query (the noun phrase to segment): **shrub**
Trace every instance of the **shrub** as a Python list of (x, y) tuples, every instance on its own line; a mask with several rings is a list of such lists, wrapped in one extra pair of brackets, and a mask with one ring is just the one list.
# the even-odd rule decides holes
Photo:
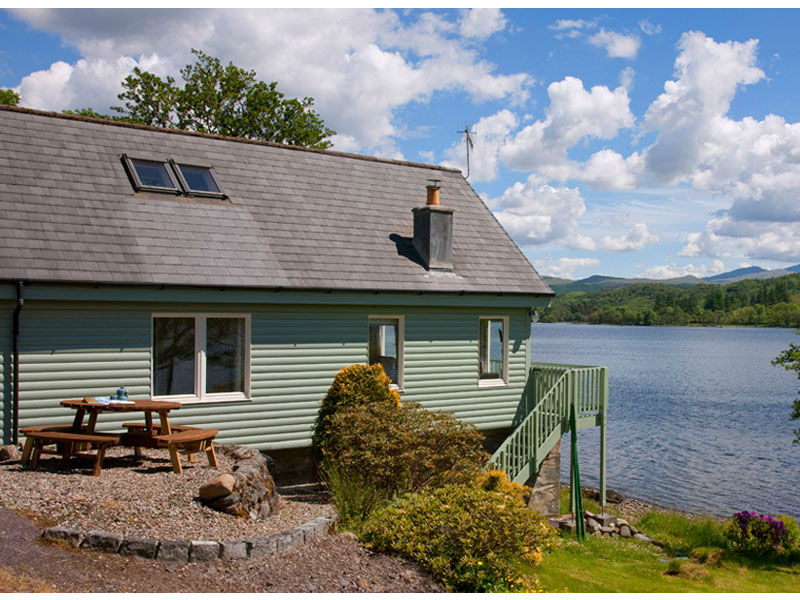
[(515, 482), (510, 482), (508, 476), (504, 471), (498, 470), (491, 470), (482, 473), (476, 478), (475, 483), (480, 488), (490, 491), (497, 491), (502, 492), (516, 499), (524, 505), (527, 505), (532, 493), (532, 489), (528, 486)]
[(338, 513), (345, 528), (358, 530), (361, 524), (373, 510), (386, 503), (389, 499), (384, 491), (375, 487), (369, 479), (360, 473), (352, 471), (344, 471), (339, 468), (335, 461), (328, 461), (321, 469), (321, 473), (330, 492)]
[(485, 466), (489, 458), (482, 446), (482, 436), (474, 426), (461, 422), (451, 415), (424, 410), (417, 403), (405, 403), (400, 406), (377, 403), (357, 406), (341, 410), (330, 417), (323, 455), (323, 471), (334, 464), (341, 474), (352, 473), (361, 475), (388, 498), (405, 493), (418, 491), (425, 487), (472, 481)]
[(363, 526), (362, 538), (376, 550), (393, 552), (416, 562), (439, 578), (450, 590), (479, 592), (500, 591), (539, 591), (535, 583), (517, 571), (515, 564), (520, 558), (539, 564), (542, 551), (551, 547), (555, 539), (555, 530), (538, 514), (524, 507), (514, 498), (502, 492), (485, 490), (473, 485), (459, 484), (424, 490), (394, 500), (391, 504), (376, 511)]
[(761, 555), (789, 551), (797, 541), (798, 535), (798, 527), (796, 521), (790, 517), (777, 518), (771, 515), (759, 514), (753, 511), (742, 511), (734, 514), (727, 523), (726, 532), (733, 549), (750, 554)]
[(400, 405), (400, 397), (397, 391), (391, 388), (391, 381), (379, 364), (370, 365), (356, 364), (340, 370), (335, 376), (333, 381), (324, 398), (315, 423), (312, 441), (312, 450), (318, 461), (322, 456), (322, 452), (328, 441), (327, 431), (331, 419), (336, 412), (344, 409), (366, 404), (379, 404), (396, 407)]

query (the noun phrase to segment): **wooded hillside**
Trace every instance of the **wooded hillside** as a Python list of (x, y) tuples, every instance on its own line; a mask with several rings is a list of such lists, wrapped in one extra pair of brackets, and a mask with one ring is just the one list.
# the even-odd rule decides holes
[(750, 279), (727, 285), (703, 284), (687, 288), (680, 288), (665, 284), (655, 283), (638, 284), (620, 288), (590, 292), (579, 291), (556, 295), (551, 306), (542, 313), (542, 322), (579, 322), (634, 325), (733, 325), (791, 327), (800, 327), (800, 275), (790, 275), (766, 280)]

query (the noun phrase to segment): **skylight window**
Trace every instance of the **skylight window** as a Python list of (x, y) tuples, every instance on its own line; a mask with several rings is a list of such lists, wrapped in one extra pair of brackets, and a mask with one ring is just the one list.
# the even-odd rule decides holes
[(179, 164), (172, 160), (166, 161), (132, 158), (123, 154), (122, 159), (136, 192), (142, 191), (161, 192), (190, 196), (202, 196), (222, 199), (226, 198), (214, 176), (211, 167), (194, 165)]
[(170, 173), (170, 170), (165, 162), (154, 161), (128, 158), (127, 156), (123, 156), (124, 160), (133, 179), (137, 190), (160, 191), (164, 191), (176, 193), (180, 193), (177, 183)]
[(178, 176), (185, 191), (189, 194), (220, 197), (224, 196), (210, 168), (206, 167), (178, 164), (173, 161), (170, 161)]

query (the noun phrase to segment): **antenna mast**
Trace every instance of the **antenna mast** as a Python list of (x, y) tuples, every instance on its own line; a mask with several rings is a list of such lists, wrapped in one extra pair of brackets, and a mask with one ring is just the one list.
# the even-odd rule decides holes
[(464, 179), (468, 179), (470, 174), (470, 151), (474, 145), (472, 137), (477, 133), (470, 129), (470, 124), (466, 124), (464, 130), (457, 133), (465, 135), (466, 159), (467, 172)]

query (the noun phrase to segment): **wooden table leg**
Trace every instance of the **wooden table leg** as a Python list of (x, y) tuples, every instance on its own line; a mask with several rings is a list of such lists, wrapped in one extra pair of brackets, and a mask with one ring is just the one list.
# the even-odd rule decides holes
[(82, 408), (78, 408), (72, 425), (72, 431), (78, 434), (81, 430), (82, 423), (85, 415), (85, 409)]
[(168, 417), (168, 411), (162, 411), (158, 411), (160, 422), (161, 428), (160, 435), (168, 435), (172, 433)]
[(27, 436), (25, 442), (23, 449), (22, 457), (20, 462), (24, 465), (27, 464), (31, 457), (31, 453), (33, 448), (33, 438)]
[(170, 443), (168, 447), (169, 452), (172, 465), (172, 469), (174, 473), (181, 474), (182, 472), (182, 467), (180, 461), (177, 445)]
[(214, 468), (218, 468), (218, 464), (213, 446), (213, 441), (209, 441), (206, 451), (207, 456), (210, 467)]
[(106, 446), (103, 444), (98, 447), (96, 452), (96, 456), (93, 470), (92, 475), (95, 476), (99, 476), (101, 472), (102, 464), (105, 454)]

